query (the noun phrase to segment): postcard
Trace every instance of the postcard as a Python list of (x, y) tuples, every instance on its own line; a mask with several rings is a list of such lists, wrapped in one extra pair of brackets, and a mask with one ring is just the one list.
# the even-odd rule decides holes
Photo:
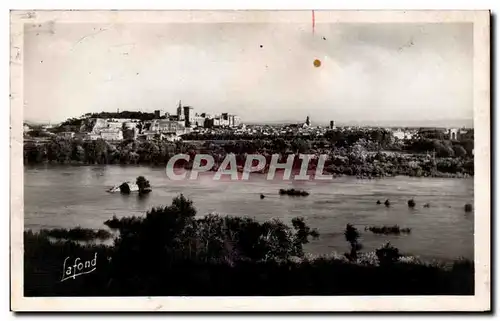
[(320, 9), (295, 11), (77, 11), (11, 11), (11, 310), (19, 311), (490, 311), (490, 244), (490, 11), (329, 11)]

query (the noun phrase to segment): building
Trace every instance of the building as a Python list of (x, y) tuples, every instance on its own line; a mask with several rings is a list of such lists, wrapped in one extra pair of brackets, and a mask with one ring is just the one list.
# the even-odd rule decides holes
[(230, 118), (228, 113), (222, 113), (220, 118), (220, 122), (219, 126), (222, 127), (229, 127), (230, 125)]
[(161, 133), (173, 133), (177, 135), (181, 135), (185, 133), (186, 131), (185, 132), (186, 127), (181, 122), (168, 120), (169, 119), (159, 119), (161, 120), (156, 120), (152, 122), (150, 129), (151, 131)]
[(190, 106), (183, 106), (181, 101), (179, 101), (176, 114), (172, 115), (167, 114), (166, 118), (170, 121), (175, 122), (182, 122), (187, 131), (189, 128), (202, 127), (208, 128), (219, 127), (230, 127), (232, 128), (241, 126), (241, 118), (236, 115), (231, 114), (227, 113), (223, 113), (218, 115), (212, 115), (205, 113), (194, 113), (194, 108)]
[(204, 120), (204, 122), (203, 127), (206, 128), (213, 128), (214, 126), (214, 120), (215, 120), (214, 118), (210, 118), (206, 117)]
[(335, 121), (332, 120), (331, 119), (329, 128), (331, 129), (335, 129), (336, 127), (335, 125)]
[(205, 117), (202, 116), (196, 113), (193, 118), (193, 121), (191, 125), (193, 127), (204, 127)]
[(144, 131), (143, 134), (139, 135), (139, 138), (146, 140), (156, 140), (161, 138), (161, 134), (157, 132), (147, 130), (149, 131)]
[(112, 141), (118, 140), (122, 140), (123, 138), (123, 134), (121, 129), (117, 129), (112, 128), (108, 129), (105, 129), (101, 130), (100, 135), (103, 140)]
[(184, 115), (181, 101), (180, 100), (177, 108), (177, 112), (176, 114), (177, 116), (177, 120), (182, 121), (184, 121)]
[(121, 128), (126, 129), (136, 129), (138, 124), (137, 122), (127, 121), (128, 122), (123, 122), (123, 127)]
[(101, 139), (101, 135), (99, 134), (93, 133), (89, 133), (89, 136), (88, 136), (90, 140), (96, 140)]
[(96, 117), (95, 122), (92, 128), (91, 133), (95, 134), (99, 134), (101, 130), (107, 128), (107, 119), (97, 118)]
[(307, 116), (306, 119), (305, 126), (306, 124), (308, 128), (310, 125), (311, 125), (309, 116)]
[(123, 125), (124, 122), (119, 120), (112, 120), (110, 121), (106, 121), (106, 127), (104, 128), (113, 129), (122, 129)]
[(90, 137), (89, 133), (81, 132), (77, 133), (74, 133), (74, 134), (73, 138), (78, 139), (84, 140), (88, 140), (92, 138)]
[(53, 128), (54, 127), (50, 124), (44, 124), (46, 125), (42, 125), (41, 128), (42, 131), (46, 131)]
[(59, 134), (58, 132), (58, 136), (62, 137), (66, 139), (70, 139), (74, 138), (75, 133), (73, 132), (60, 132)]
[(234, 121), (233, 120), (233, 125), (234, 127), (238, 127), (243, 124), (241, 122), (241, 117), (237, 116), (238, 115), (233, 115)]
[(447, 132), (447, 138), (450, 140), (459, 140), (462, 136), (467, 134), (468, 132), (469, 131), (464, 128), (449, 128)]
[(397, 130), (392, 130), (392, 133), (394, 137), (400, 139), (398, 140), (412, 139), (414, 135), (410, 130), (404, 129), (395, 129)]
[(195, 120), (195, 116), (193, 111), (193, 107), (189, 106), (183, 106), (184, 117), (185, 123), (185, 127), (191, 127)]
[(162, 140), (172, 141), (176, 141), (180, 140), (180, 135), (177, 135), (173, 133), (164, 133), (166, 134), (161, 134), (163, 135)]
[(228, 120), (229, 120), (228, 126), (234, 128), (234, 127), (238, 127), (240, 125), (241, 121), (240, 117), (236, 115), (229, 114), (228, 116)]

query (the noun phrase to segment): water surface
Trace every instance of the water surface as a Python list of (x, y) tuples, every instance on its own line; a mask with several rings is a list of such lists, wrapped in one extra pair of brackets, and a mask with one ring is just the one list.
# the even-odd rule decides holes
[[(372, 180), (361, 180), (351, 177), (343, 177), (328, 181), (285, 181), (281, 180), (267, 181), (265, 175), (251, 174), (250, 181), (213, 180), (213, 174), (201, 174), (197, 180), (168, 180), (163, 167), (123, 166), (118, 165), (72, 166), (38, 165), (34, 167), (26, 166), (24, 170), (25, 229), (37, 230), (42, 228), (71, 227), (105, 228), (103, 222), (115, 215), (119, 217), (144, 214), (150, 207), (170, 204), (173, 197), (181, 193), (193, 200), (199, 215), (215, 212), (223, 214), (254, 217), (259, 220), (278, 218), (286, 222), (297, 216), (303, 216), (310, 226), (319, 230), (320, 238), (305, 246), (306, 251), (317, 254), (326, 254), (334, 251), (344, 253), (349, 249), (342, 232), (348, 222), (354, 225), (361, 231), (364, 250), (373, 250), (388, 240), (402, 251), (426, 258), (452, 259), (461, 256), (473, 259), (474, 239), (474, 213), (464, 213), (464, 204), (473, 202), (473, 179), (453, 179), (400, 177)], [(144, 199), (135, 195), (107, 194), (107, 189), (124, 181), (134, 181), (138, 175), (144, 175), (151, 183), (154, 191)], [(408, 235), (392, 236), (376, 235), (364, 231), (364, 227), (370, 225), (395, 225), (412, 228), (412, 233)], [(292, 187), (304, 189), (310, 192), (310, 196), (301, 198), (278, 195), (278, 189)], [(389, 199), (392, 205), (388, 208), (383, 205), (377, 205), (375, 201)], [(413, 197), (418, 205), (414, 209), (409, 209), (406, 202)], [(424, 203), (430, 203), (430, 208), (423, 208)], [(260, 199), (260, 193), (266, 194), (266, 198)]]

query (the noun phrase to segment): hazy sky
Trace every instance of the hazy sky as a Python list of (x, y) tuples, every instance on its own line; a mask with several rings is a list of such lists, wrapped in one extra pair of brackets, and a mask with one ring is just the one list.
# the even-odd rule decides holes
[[(239, 114), (244, 122), (285, 121), (303, 121), (308, 114), (313, 122), (326, 122), (331, 119), (340, 122), (361, 121), (394, 122), (457, 119), (473, 120), (472, 86), (472, 24), (317, 24), (313, 34), (311, 24), (282, 23), (278, 24), (209, 23), (187, 24), (93, 24), (47, 23), (40, 25), (26, 24), (25, 29), (24, 73), (25, 89), (25, 119), (33, 121), (59, 121), (89, 112), (128, 110), (152, 111), (158, 109), (174, 112), (179, 100), (194, 107), (196, 112), (226, 112)], [(313, 65), (314, 59), (322, 61), (320, 68)]]

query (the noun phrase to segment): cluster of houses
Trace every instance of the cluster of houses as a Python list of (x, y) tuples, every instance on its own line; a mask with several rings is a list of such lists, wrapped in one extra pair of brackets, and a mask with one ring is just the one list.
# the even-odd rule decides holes
[[(179, 102), (175, 115), (155, 109), (153, 119), (149, 120), (114, 118), (109, 119), (103, 118), (87, 118), (83, 120), (80, 128), (76, 128), (72, 131), (68, 131), (53, 133), (51, 125), (44, 125), (40, 128), (50, 136), (55, 135), (70, 139), (75, 137), (84, 140), (95, 140), (102, 139), (108, 141), (120, 141), (124, 139), (165, 140), (174, 141), (180, 139), (180, 136), (192, 132), (207, 134), (221, 134), (229, 130), (234, 134), (248, 134), (258, 136), (271, 136), (291, 135), (318, 136), (336, 128), (335, 121), (331, 120), (329, 126), (312, 126), (309, 116), (304, 123), (277, 126), (265, 125), (244, 126), (238, 116), (227, 113), (212, 115), (205, 113), (198, 114), (193, 112), (193, 106), (184, 106)], [(421, 133), (423, 129), (413, 128), (387, 128), (395, 138), (402, 140), (410, 139)], [(441, 131), (445, 139), (458, 140), (469, 131), (464, 128), (432, 128), (431, 131)], [(31, 129), (26, 123), (23, 130), (28, 136)], [(342, 131), (358, 128), (342, 127)]]
[(171, 114), (160, 110), (155, 110), (155, 118), (165, 119), (174, 122), (182, 123), (187, 128), (234, 128), (241, 125), (241, 120), (239, 116), (227, 113), (216, 114), (202, 113), (195, 113), (193, 107), (189, 106), (183, 106), (180, 100), (175, 114)]
[[(199, 114), (193, 112), (193, 107), (189, 106), (182, 106), (180, 101), (175, 114), (164, 113), (159, 110), (154, 110), (154, 118), (150, 120), (111, 118), (86, 118), (82, 119), (80, 128), (74, 128), (70, 131), (66, 131), (54, 133), (51, 125), (45, 125), (41, 126), (41, 130), (49, 136), (55, 135), (69, 139), (74, 138), (78, 138), (84, 140), (95, 140), (102, 139), (108, 141), (120, 141), (124, 139), (165, 140), (175, 141), (179, 139), (181, 135), (188, 133), (194, 130), (230, 128), (235, 129), (241, 126), (241, 121), (239, 117), (228, 113), (224, 113), (212, 115), (205, 113)], [(29, 135), (30, 128), (26, 123), (24, 126), (24, 132)]]
[(466, 128), (428, 128), (430, 129), (414, 128), (409, 129), (407, 128), (395, 128), (391, 129), (394, 137), (403, 140), (411, 139), (416, 136), (423, 133), (427, 130), (434, 132), (437, 131), (442, 133), (444, 139), (453, 140), (458, 140), (468, 134), (470, 130)]

